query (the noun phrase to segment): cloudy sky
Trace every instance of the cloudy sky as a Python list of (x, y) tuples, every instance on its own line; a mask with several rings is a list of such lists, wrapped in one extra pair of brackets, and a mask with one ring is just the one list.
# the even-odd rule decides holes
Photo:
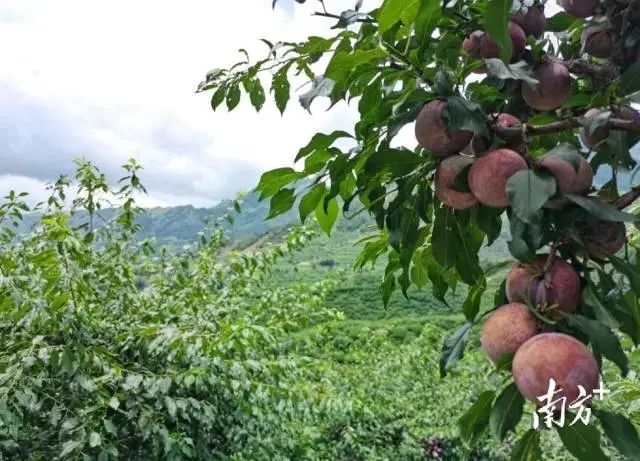
[[(119, 178), (119, 167), (132, 155), (145, 167), (142, 178), (150, 193), (144, 200), (145, 206), (167, 206), (185, 204), (208, 206), (254, 186), (263, 170), (289, 164), (299, 146), (304, 145), (314, 132), (351, 127), (355, 112), (344, 104), (327, 113), (324, 101), (315, 102), (313, 117), (291, 100), (289, 113), (283, 118), (270, 103), (257, 115), (247, 103), (232, 113), (210, 111), (209, 94), (197, 95), (193, 91), (208, 70), (238, 61), (237, 49), (246, 47), (253, 56), (262, 57), (267, 49), (258, 39), (263, 37), (275, 40), (301, 40), (310, 35), (326, 33), (331, 23), (311, 16), (317, 1), (301, 7), (290, 0), (282, 0), (273, 12), (270, 0), (189, 0), (173, 1), (139, 0), (0, 0), (0, 191), (2, 196), (11, 189), (30, 192), (34, 203), (45, 196), (44, 185), (62, 173), (73, 171), (73, 158), (84, 157), (94, 162), (112, 178)], [(327, 6), (338, 11), (351, 7), (355, 0), (327, 0)]]

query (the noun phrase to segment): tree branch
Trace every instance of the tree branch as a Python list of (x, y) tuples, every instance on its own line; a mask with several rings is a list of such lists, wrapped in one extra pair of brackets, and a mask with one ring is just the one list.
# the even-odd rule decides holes
[(629, 206), (635, 201), (640, 198), (640, 186), (634, 187), (628, 192), (619, 197), (614, 203), (617, 208), (621, 210)]
[[(566, 119), (543, 125), (532, 125), (524, 124), (523, 126), (507, 127), (500, 127), (493, 118), (489, 118), (488, 122), (491, 129), (500, 137), (506, 140), (511, 140), (516, 139), (524, 135), (529, 136), (538, 136), (557, 133), (568, 130), (578, 128), (582, 126), (581, 117), (571, 117)], [(640, 123), (635, 121), (625, 120), (616, 118), (612, 118), (602, 126), (610, 129), (638, 133), (640, 133)]]
[[(336, 14), (325, 12), (315, 12), (311, 15), (313, 16), (317, 16), (335, 19), (341, 20), (341, 16)], [(358, 18), (354, 20), (352, 21), (354, 22), (365, 23), (372, 23), (375, 21), (371, 18), (365, 18)]]
[(620, 67), (617, 66), (611, 63), (600, 65), (594, 64), (586, 60), (580, 59), (566, 61), (555, 58), (551, 58), (553, 62), (556, 62), (564, 65), (572, 74), (586, 76), (592, 78), (595, 89), (606, 87), (610, 82), (618, 77), (621, 73)]

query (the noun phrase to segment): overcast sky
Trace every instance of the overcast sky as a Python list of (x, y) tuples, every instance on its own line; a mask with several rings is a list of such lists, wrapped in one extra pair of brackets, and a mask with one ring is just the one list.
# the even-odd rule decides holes
[[(210, 111), (210, 94), (196, 95), (193, 91), (209, 69), (237, 62), (239, 48), (247, 48), (254, 57), (263, 57), (267, 47), (258, 40), (263, 37), (275, 40), (301, 40), (312, 34), (325, 34), (332, 22), (310, 16), (317, 3), (301, 6), (290, 0), (282, 0), (273, 12), (270, 0), (191, 0), (171, 1), (143, 0), (0, 0), (0, 195), (13, 189), (32, 193), (32, 202), (44, 198), (44, 184), (73, 169), (73, 159), (82, 156), (91, 160), (112, 178), (119, 178), (119, 166), (133, 156), (145, 167), (142, 178), (150, 193), (144, 200), (145, 206), (167, 206), (185, 204), (208, 206), (254, 186), (262, 171), (291, 163), (296, 151), (314, 132), (352, 127), (354, 110), (342, 105), (327, 113), (325, 101), (314, 103), (313, 117), (300, 108), (293, 98), (286, 116), (282, 118), (270, 102), (258, 115), (247, 103), (232, 113)], [(352, 0), (328, 0), (326, 5), (338, 11), (354, 6)]]

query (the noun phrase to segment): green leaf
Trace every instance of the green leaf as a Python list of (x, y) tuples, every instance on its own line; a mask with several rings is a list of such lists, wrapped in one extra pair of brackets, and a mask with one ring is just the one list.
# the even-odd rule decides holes
[(594, 216), (605, 221), (622, 222), (629, 222), (631, 223), (640, 222), (640, 216), (638, 216), (620, 211), (613, 205), (604, 202), (596, 198), (585, 197), (577, 194), (564, 194), (567, 198)]
[(366, 164), (365, 169), (369, 174), (374, 175), (383, 173), (388, 171), (394, 177), (404, 176), (410, 173), (420, 166), (423, 162), (422, 158), (414, 152), (406, 149), (398, 149), (384, 148), (376, 151), (368, 160)]
[(224, 101), (226, 93), (226, 87), (223, 85), (218, 88), (214, 93), (211, 100), (211, 106), (214, 111), (218, 108), (223, 101)]
[(260, 192), (260, 200), (263, 200), (274, 195), (283, 187), (296, 181), (301, 178), (301, 173), (295, 171), (293, 168), (285, 167), (271, 170), (262, 174), (260, 181), (256, 187), (256, 191)]
[(343, 138), (353, 138), (350, 134), (344, 131), (339, 130), (331, 133), (330, 134), (318, 133), (314, 135), (309, 143), (304, 147), (300, 149), (295, 159), (297, 161), (309, 155), (314, 152), (327, 150), (336, 140)]
[(377, 19), (379, 25), (380, 33), (383, 33), (392, 27), (397, 22), (402, 20), (405, 25), (409, 25), (412, 24), (416, 17), (420, 4), (420, 0), (385, 0), (385, 1), (379, 11)]
[(468, 322), (463, 325), (451, 336), (444, 342), (439, 364), (441, 378), (446, 376), (448, 368), (463, 357), (465, 346), (468, 341), (473, 323)]
[(536, 252), (539, 247), (541, 230), (540, 225), (529, 225), (521, 221), (516, 214), (510, 215), (510, 225), (511, 239), (508, 243), (508, 247), (511, 254), (517, 259), (522, 262), (532, 261), (536, 256)]
[(522, 417), (525, 400), (514, 382), (505, 388), (497, 398), (491, 411), (490, 418), (490, 427), (493, 434), (499, 441), (503, 441), (506, 435), (510, 431), (515, 431), (516, 426), (520, 421)]
[(469, 291), (469, 293), (463, 305), (463, 312), (467, 320), (472, 322), (476, 318), (479, 311), (483, 295), (487, 287), (486, 277), (481, 277), (477, 284), (472, 287)]
[[(508, 352), (503, 354), (496, 360), (495, 365), (495, 371), (498, 372), (505, 371), (510, 373), (511, 371), (513, 359), (515, 355), (513, 352)], [(499, 304), (501, 305), (505, 303)]]
[(597, 320), (598, 320), (608, 327), (614, 329), (619, 327), (620, 323), (609, 311), (606, 306), (602, 303), (594, 291), (590, 284), (583, 289), (582, 296), (582, 303), (591, 308)]
[(597, 349), (601, 353), (619, 367), (623, 375), (626, 376), (628, 372), (628, 359), (622, 348), (618, 337), (607, 327), (602, 324), (598, 321), (579, 315), (569, 313), (566, 317), (570, 325), (576, 328), (586, 334)]
[(531, 224), (539, 222), (541, 209), (549, 199), (555, 195), (557, 186), (555, 178), (551, 175), (530, 170), (522, 170), (515, 173), (508, 181), (506, 186), (509, 202), (514, 212), (524, 223)]
[(282, 115), (285, 110), (290, 98), (290, 84), (288, 78), (288, 72), (293, 62), (292, 61), (280, 68), (273, 76), (271, 90), (274, 94), (276, 105)]
[(610, 262), (617, 271), (625, 275), (629, 281), (631, 287), (636, 296), (640, 296), (640, 274), (634, 267), (634, 266), (623, 260), (615, 256), (610, 256), (609, 259)]
[(226, 104), (229, 111), (234, 110), (238, 105), (240, 101), (241, 97), (241, 92), (240, 88), (238, 84), (233, 84), (229, 89), (226, 96)]
[(258, 112), (260, 111), (264, 104), (266, 99), (264, 90), (261, 83), (258, 79), (255, 79), (252, 86), (249, 94), (251, 103)]
[(326, 191), (326, 187), (324, 183), (319, 183), (312, 187), (303, 197), (300, 202), (299, 207), (299, 213), (301, 222), (304, 223), (307, 217), (315, 210), (322, 199), (325, 195)]
[(443, 113), (443, 117), (449, 133), (456, 130), (466, 130), (483, 135), (487, 135), (487, 118), (480, 105), (476, 103), (471, 102), (460, 96), (452, 96), (447, 98), (447, 105)]
[(166, 395), (164, 399), (165, 407), (169, 415), (174, 419), (177, 413), (177, 406), (175, 402), (171, 397), (167, 396)]
[(603, 452), (600, 445), (601, 434), (597, 428), (593, 426), (578, 423), (572, 426), (567, 424), (563, 427), (557, 427), (557, 431), (564, 445), (571, 454), (581, 461), (609, 461)]
[(543, 459), (540, 447), (540, 432), (534, 429), (530, 429), (517, 442), (512, 451), (511, 461), (538, 461)]
[(117, 428), (111, 419), (104, 419), (103, 422), (105, 429), (108, 433), (113, 435), (117, 435), (118, 431)]
[(616, 448), (621, 454), (629, 459), (635, 459), (640, 453), (640, 441), (637, 430), (634, 426), (627, 418), (622, 415), (608, 412), (603, 410), (594, 410), (594, 414), (599, 419), (605, 434), (611, 441)]
[(94, 431), (93, 430), (90, 434), (89, 439), (89, 445), (92, 449), (93, 448), (100, 446), (102, 443), (101, 435)]
[(63, 443), (61, 451), (59, 455), (61, 459), (69, 455), (79, 449), (84, 445), (83, 441), (74, 440), (70, 440)]
[(461, 438), (470, 445), (474, 443), (484, 431), (487, 427), (489, 423), (492, 406), (495, 396), (495, 391), (485, 391), (480, 395), (476, 401), (458, 421), (458, 425), (460, 432)]
[(69, 293), (65, 292), (58, 295), (51, 301), (50, 309), (55, 312), (59, 308), (64, 305), (68, 302), (70, 296)]
[(335, 82), (343, 82), (351, 72), (361, 65), (387, 56), (387, 54), (381, 47), (369, 50), (360, 50), (352, 52), (336, 52), (329, 63), (326, 70), (324, 77), (332, 80)]
[(295, 189), (286, 188), (281, 190), (272, 197), (270, 203), (270, 209), (268, 214), (267, 219), (272, 219), (280, 215), (285, 213), (293, 207), (295, 200)]
[(621, 77), (621, 86), (626, 95), (640, 90), (640, 63), (636, 62), (629, 67), (624, 73)]
[(327, 150), (316, 150), (311, 154), (306, 157), (304, 163), (304, 172), (307, 176), (318, 172), (325, 168), (329, 160), (333, 157), (332, 153)]
[(582, 22), (582, 20), (574, 17), (564, 12), (560, 12), (549, 18), (547, 18), (546, 29), (549, 32), (565, 32), (569, 29), (571, 25), (579, 21)]
[(392, 294), (395, 289), (396, 285), (396, 278), (393, 273), (387, 273), (380, 287), (380, 292), (383, 299), (383, 305), (387, 308)]
[(331, 236), (331, 231), (336, 222), (338, 216), (339, 208), (338, 204), (336, 199), (331, 199), (328, 203), (326, 209), (322, 200), (316, 208), (315, 214), (319, 224), (321, 228), (327, 235)]
[(501, 59), (507, 63), (511, 60), (512, 54), (512, 44), (508, 29), (509, 18), (512, 0), (490, 0), (484, 15), (484, 22), (485, 30), (495, 41), (501, 49)]
[(417, 15), (415, 22), (415, 33), (419, 43), (421, 43), (421, 49), (424, 49), (425, 46), (431, 43), (432, 33), (441, 17), (441, 2), (438, 0), (421, 0)]
[(494, 298), (494, 305), (497, 306), (501, 306), (508, 303), (508, 300), (506, 294), (506, 279), (503, 279), (503, 280), (498, 288), (495, 293)]
[(487, 236), (487, 246), (491, 246), (500, 236), (502, 229), (502, 223), (503, 225), (502, 216), (503, 210), (501, 209), (489, 207), (478, 207), (478, 214), (476, 219), (479, 227)]
[(428, 272), (426, 266), (422, 260), (422, 256), (421, 252), (415, 252), (414, 259), (411, 270), (411, 279), (414, 284), (420, 289), (424, 288), (429, 280), (428, 276)]
[(447, 207), (442, 207), (436, 211), (436, 215), (431, 238), (433, 255), (436, 261), (444, 267), (449, 268), (455, 265), (457, 258), (457, 253), (460, 249), (462, 244), (458, 231), (457, 224), (457, 219), (454, 212)]
[(502, 80), (512, 79), (526, 82), (530, 87), (536, 90), (538, 89), (539, 81), (534, 76), (532, 68), (529, 64), (524, 61), (520, 61), (513, 64), (505, 64), (501, 59), (493, 58), (485, 59), (485, 65), (489, 76)]

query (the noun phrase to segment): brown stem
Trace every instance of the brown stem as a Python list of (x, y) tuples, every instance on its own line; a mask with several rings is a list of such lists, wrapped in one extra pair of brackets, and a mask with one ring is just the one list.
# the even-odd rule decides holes
[(623, 209), (629, 206), (640, 197), (640, 186), (636, 186), (629, 191), (618, 198), (614, 203), (617, 208)]
[(544, 273), (547, 274), (551, 269), (555, 261), (556, 254), (559, 244), (558, 242), (554, 242), (551, 246), (550, 250), (549, 255), (543, 269)]

